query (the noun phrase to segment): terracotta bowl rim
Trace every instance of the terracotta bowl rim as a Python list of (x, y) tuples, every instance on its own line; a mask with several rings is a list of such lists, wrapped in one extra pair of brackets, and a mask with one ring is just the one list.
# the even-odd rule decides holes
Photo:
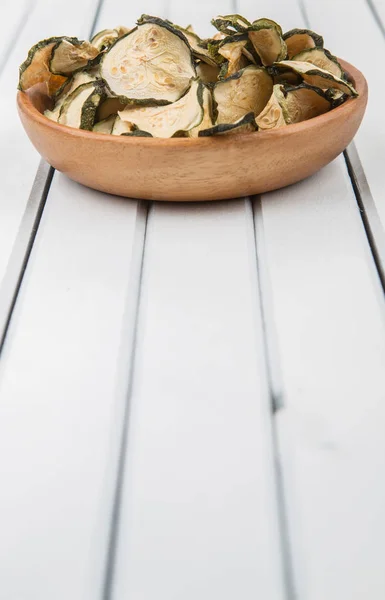
[(278, 137), (289, 136), (306, 129), (316, 128), (329, 121), (335, 120), (354, 109), (354, 103), (358, 107), (360, 98), (366, 101), (368, 90), (367, 82), (362, 72), (346, 61), (338, 59), (341, 65), (351, 78), (359, 95), (357, 98), (349, 98), (346, 102), (324, 114), (296, 124), (292, 124), (286, 127), (263, 131), (240, 134), (236, 136), (219, 136), (191, 138), (160, 138), (117, 136), (108, 135), (69, 127), (52, 121), (43, 115), (34, 105), (29, 92), (17, 91), (17, 103), (20, 111), (34, 121), (50, 130), (77, 138), (87, 138), (96, 142), (111, 142), (119, 144), (150, 148), (154, 146), (172, 148), (191, 147), (206, 147), (210, 145), (228, 147), (236, 137), (239, 141), (240, 136), (245, 139), (252, 140), (254, 145), (258, 140), (274, 139)]

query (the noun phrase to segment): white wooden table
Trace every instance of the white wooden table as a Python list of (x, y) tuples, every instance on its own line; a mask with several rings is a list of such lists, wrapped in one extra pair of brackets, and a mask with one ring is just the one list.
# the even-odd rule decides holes
[[(0, 540), (0, 600), (385, 600), (385, 233), (385, 147), (384, 78), (379, 76), (378, 59), (384, 52), (385, 6), (383, 0), (259, 0), (194, 0), (147, 0), (140, 5), (120, 0), (65, 0), (18, 0), (2, 0), (0, 12), (4, 32), (0, 53), (1, 126), (0, 131)], [(20, 126), (15, 108), (17, 69), (32, 44), (45, 36), (66, 34), (88, 37), (92, 30), (132, 23), (143, 11), (195, 26), (203, 36), (210, 34), (210, 17), (236, 11), (252, 18), (266, 16), (278, 20), (286, 30), (307, 25), (324, 35), (326, 47), (365, 71), (371, 92), (367, 114), (353, 145), (324, 170), (300, 184), (259, 197), (198, 205), (139, 202), (109, 196), (79, 186), (41, 162)]]

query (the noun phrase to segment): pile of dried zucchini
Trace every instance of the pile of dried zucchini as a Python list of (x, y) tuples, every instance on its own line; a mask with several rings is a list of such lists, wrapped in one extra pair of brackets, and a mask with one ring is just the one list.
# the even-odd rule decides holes
[(203, 40), (189, 27), (183, 28), (160, 18), (143, 15), (132, 30), (122, 27), (97, 33), (90, 42), (66, 37), (49, 38), (34, 45), (20, 69), (19, 89), (24, 91), (39, 83), (45, 83), (53, 105), (45, 114), (48, 118), (68, 126), (107, 134), (166, 138), (183, 136), (194, 137), (272, 129), (303, 121), (329, 111), (357, 93), (335, 57), (323, 47), (323, 38), (309, 30), (295, 29), (283, 34), (280, 26), (272, 20), (260, 19), (251, 23), (240, 15), (219, 16), (211, 22), (219, 32), (212, 38)]

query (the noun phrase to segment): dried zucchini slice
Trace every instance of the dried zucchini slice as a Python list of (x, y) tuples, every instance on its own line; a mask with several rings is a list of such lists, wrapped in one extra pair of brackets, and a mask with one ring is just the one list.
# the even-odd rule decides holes
[(332, 106), (332, 108), (336, 108), (336, 107), (341, 105), (342, 104), (348, 99), (348, 95), (343, 92), (339, 90), (332, 89), (328, 89), (325, 93), (328, 98), (331, 102)]
[(257, 127), (261, 130), (267, 130), (279, 128), (287, 125), (284, 113), (281, 105), (283, 97), (280, 85), (274, 85), (273, 92), (268, 102), (263, 110), (256, 118)]
[(95, 120), (96, 111), (100, 103), (105, 97), (106, 91), (100, 81), (93, 81), (82, 85), (76, 88), (65, 100), (61, 108), (58, 122), (70, 127), (87, 130), (92, 130)]
[(197, 59), (201, 60), (210, 65), (215, 66), (217, 64), (210, 54), (209, 50), (202, 45), (202, 41), (197, 34), (193, 32), (183, 28), (176, 25), (172, 25), (176, 29), (182, 32), (186, 38), (191, 48), (193, 54)]
[(101, 76), (107, 84), (113, 95), (126, 97), (130, 101), (137, 104), (166, 104), (177, 101), (188, 89), (192, 78), (196, 76), (191, 50), (184, 35), (167, 22), (154, 17), (142, 16), (138, 22), (139, 26), (116, 42), (104, 56), (101, 61)]
[(266, 66), (270, 65), (285, 58), (287, 54), (286, 44), (282, 37), (282, 30), (278, 24), (268, 19), (260, 19), (253, 22), (251, 26), (248, 29), (248, 36), (263, 65)]
[(332, 107), (332, 103), (325, 92), (322, 89), (303, 83), (296, 87), (288, 87), (280, 86), (282, 94), (279, 100), (284, 112), (285, 119), (288, 124), (297, 123), (316, 117), (329, 111)]
[(68, 76), (75, 72), (88, 66), (99, 54), (99, 50), (93, 46), (89, 41), (80, 41), (75, 38), (64, 38), (55, 45), (52, 53), (49, 65), (52, 74)]
[(187, 132), (200, 124), (203, 118), (203, 85), (195, 79), (191, 85), (190, 90), (181, 98), (173, 104), (164, 106), (128, 107), (123, 111), (119, 112), (120, 119), (133, 123), (141, 130), (149, 132), (155, 137), (166, 138), (170, 138), (182, 132)]
[(304, 81), (310, 85), (324, 89), (332, 88), (337, 89), (351, 96), (357, 96), (358, 94), (352, 85), (345, 81), (333, 75), (329, 72), (310, 63), (295, 61), (282, 61), (274, 64), (277, 69), (291, 70), (300, 75)]
[(241, 40), (239, 36), (231, 36), (221, 42), (218, 47), (218, 53), (227, 61), (221, 69), (220, 77), (228, 77), (239, 71), (247, 66), (248, 61), (243, 52), (244, 51), (248, 41), (247, 37), (241, 36)]
[(219, 16), (211, 20), (212, 25), (221, 33), (228, 35), (232, 35), (236, 32), (244, 32), (251, 26), (250, 22), (239, 14), (230, 14), (232, 15)]
[(215, 83), (218, 79), (220, 71), (219, 66), (212, 66), (202, 61), (198, 63), (196, 68), (198, 77), (202, 82), (206, 84), (211, 83)]
[(58, 42), (64, 38), (55, 37), (46, 39), (41, 41), (36, 44), (29, 50), (27, 58), (22, 64), (19, 69), (19, 81), (18, 88), (23, 91), (27, 90), (38, 83), (46, 83), (49, 95), (51, 96), (61, 87), (67, 82), (65, 77), (53, 75), (50, 71), (49, 64), (53, 50)]
[(287, 32), (283, 35), (283, 38), (286, 43), (287, 49), (287, 54), (289, 59), (296, 55), (304, 50), (317, 47), (319, 48), (323, 48), (324, 42), (322, 36), (308, 29), (294, 29)]
[(114, 97), (109, 97), (102, 102), (98, 108), (97, 115), (97, 119), (101, 121), (109, 117), (110, 115), (115, 114), (115, 115), (120, 111), (125, 109), (127, 103), (122, 100), (122, 98)]
[(93, 127), (93, 131), (97, 133), (110, 134), (111, 134), (117, 117), (116, 115), (110, 115), (109, 117), (96, 123)]
[(118, 39), (124, 35), (126, 35), (131, 30), (122, 26), (117, 27), (119, 28), (111, 29), (105, 29), (97, 33), (91, 40), (91, 44), (97, 48), (100, 52), (108, 48)]
[(121, 119), (119, 115), (117, 115), (115, 119), (113, 127), (111, 131), (112, 135), (123, 135), (129, 133), (133, 131), (135, 127), (133, 123)]
[(251, 112), (257, 115), (261, 112), (267, 103), (273, 90), (273, 80), (265, 68), (252, 65), (240, 71), (227, 79), (220, 81), (215, 85), (213, 93), (214, 100), (216, 104), (217, 117), (216, 124), (230, 124), (234, 123), (247, 114)]
[(341, 79), (344, 79), (344, 72), (336, 57), (331, 54), (328, 50), (320, 48), (314, 48), (305, 50), (294, 56), (292, 60), (297, 61), (310, 63), (318, 67), (327, 71), (333, 75)]
[(234, 123), (228, 124), (223, 123), (207, 129), (201, 130), (199, 133), (199, 137), (209, 137), (219, 135), (230, 135), (246, 133), (250, 133), (256, 131), (258, 128), (255, 120), (254, 113), (251, 112), (246, 115)]
[(302, 81), (302, 77), (297, 73), (291, 70), (287, 69), (286, 70), (282, 68), (277, 69), (276, 67), (269, 67), (268, 70), (272, 77), (273, 77), (274, 85), (278, 84), (282, 84), (299, 85)]
[(203, 93), (202, 100), (203, 116), (201, 122), (195, 127), (191, 129), (188, 133), (188, 137), (198, 137), (200, 131), (204, 130), (213, 126), (213, 101), (211, 91), (207, 87), (203, 87)]
[(47, 110), (44, 114), (49, 118), (54, 121), (58, 121), (62, 105), (68, 96), (73, 92), (80, 86), (86, 83), (90, 82), (95, 81), (95, 77), (86, 72), (78, 72), (70, 79), (60, 95), (56, 95), (56, 102), (54, 107), (52, 111)]

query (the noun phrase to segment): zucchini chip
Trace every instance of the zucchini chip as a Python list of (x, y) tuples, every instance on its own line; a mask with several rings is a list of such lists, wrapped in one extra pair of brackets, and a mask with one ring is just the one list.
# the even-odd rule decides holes
[(164, 106), (128, 107), (124, 110), (119, 112), (119, 116), (123, 120), (134, 124), (141, 130), (151, 133), (154, 137), (169, 138), (178, 135), (182, 132), (186, 133), (200, 124), (203, 118), (203, 85), (195, 79), (191, 85), (190, 90), (181, 98), (173, 104)]
[(287, 32), (283, 35), (283, 38), (286, 43), (287, 49), (287, 54), (289, 59), (301, 52), (307, 49), (316, 48), (314, 47), (323, 48), (324, 42), (322, 36), (308, 29), (294, 29)]
[(273, 91), (273, 80), (265, 68), (252, 65), (240, 71), (234, 75), (224, 80), (217, 83), (214, 88), (213, 95), (216, 106), (217, 117), (216, 124), (232, 124), (251, 112), (257, 115), (261, 112), (267, 103)]
[(154, 17), (142, 16), (138, 23), (138, 27), (117, 41), (103, 56), (101, 63), (101, 75), (111, 91), (112, 95), (125, 97), (134, 104), (168, 104), (176, 101), (188, 90), (192, 78), (196, 76), (191, 50), (184, 35), (167, 22)]
[(325, 93), (328, 98), (331, 102), (332, 106), (332, 108), (336, 108), (336, 107), (341, 105), (342, 104), (348, 99), (348, 95), (343, 92), (339, 90), (332, 89), (328, 89)]
[(53, 49), (49, 65), (52, 74), (66, 76), (70, 75), (76, 71), (83, 69), (89, 65), (99, 54), (99, 50), (93, 46), (89, 41), (80, 41), (75, 38), (64, 38), (57, 42), (57, 43)]
[(248, 41), (247, 36), (242, 35), (240, 36), (231, 36), (226, 38), (218, 45), (218, 52), (226, 61), (223, 66), (220, 73), (221, 78), (230, 76), (244, 68), (248, 65), (248, 60), (244, 54), (245, 47)]
[(198, 137), (200, 131), (213, 127), (213, 101), (211, 91), (206, 87), (203, 88), (202, 104), (203, 112), (203, 116), (200, 124), (193, 128), (188, 132), (188, 137)]
[(79, 86), (66, 98), (60, 110), (58, 122), (67, 126), (87, 130), (92, 130), (94, 125), (96, 111), (100, 103), (105, 97), (106, 93), (103, 84), (99, 81), (93, 81)]
[(220, 71), (219, 66), (212, 66), (202, 61), (197, 64), (196, 68), (198, 77), (202, 82), (206, 84), (211, 83), (215, 83), (218, 79)]
[(310, 63), (318, 67), (327, 71), (333, 75), (341, 79), (344, 79), (344, 72), (336, 57), (331, 54), (328, 50), (320, 48), (314, 48), (305, 50), (294, 56), (292, 60), (297, 61)]
[(49, 64), (53, 50), (58, 42), (64, 39), (55, 37), (43, 40), (34, 45), (29, 51), (27, 58), (22, 64), (19, 69), (19, 81), (18, 88), (23, 91), (27, 90), (38, 83), (47, 83), (48, 95), (53, 96), (66, 82), (68, 78), (54, 75), (50, 72)]
[(97, 133), (110, 134), (111, 134), (117, 117), (116, 115), (111, 115), (105, 119), (98, 122), (93, 126), (93, 131)]
[(239, 14), (229, 14), (231, 15), (219, 16), (211, 20), (212, 25), (222, 34), (230, 35), (230, 36), (237, 32), (244, 32), (251, 26), (250, 22)]
[(268, 19), (260, 19), (253, 22), (251, 26), (248, 29), (248, 36), (256, 52), (261, 59), (262, 65), (267, 66), (271, 65), (276, 62), (286, 58), (287, 52), (286, 44), (282, 37), (282, 28), (276, 23)]
[(192, 52), (195, 58), (201, 60), (206, 63), (213, 66), (217, 64), (210, 54), (209, 50), (203, 45), (202, 46), (203, 42), (198, 35), (191, 31), (178, 26), (174, 24), (172, 24), (173, 27), (183, 33), (187, 40), (190, 46)]
[(341, 91), (350, 96), (357, 96), (358, 94), (352, 85), (327, 71), (310, 63), (297, 61), (282, 61), (274, 64), (277, 69), (291, 70), (301, 76), (304, 81), (310, 85), (324, 89), (333, 88)]
[(287, 124), (298, 123), (316, 117), (329, 111), (332, 107), (332, 103), (325, 92), (322, 89), (303, 83), (296, 87), (282, 86), (278, 96), (285, 118)]
[(124, 35), (126, 35), (131, 30), (122, 26), (120, 26), (114, 29), (105, 29), (97, 33), (91, 40), (91, 44), (97, 48), (99, 52), (101, 52), (107, 49), (118, 39)]
[(268, 130), (282, 127), (287, 125), (281, 102), (282, 104), (283, 96), (280, 85), (274, 85), (273, 92), (268, 102), (263, 110), (256, 118), (256, 122), (259, 130)]
[(58, 121), (60, 113), (61, 108), (66, 98), (80, 86), (87, 83), (97, 80), (95, 77), (86, 72), (77, 72), (73, 77), (69, 79), (66, 85), (60, 94), (56, 96), (56, 102), (54, 107), (52, 111), (46, 110), (44, 114), (49, 118), (54, 121)]
[(219, 135), (229, 135), (254, 132), (258, 129), (255, 119), (254, 113), (251, 112), (246, 115), (234, 123), (228, 124), (223, 123), (207, 129), (201, 130), (198, 135), (201, 137), (207, 137)]

